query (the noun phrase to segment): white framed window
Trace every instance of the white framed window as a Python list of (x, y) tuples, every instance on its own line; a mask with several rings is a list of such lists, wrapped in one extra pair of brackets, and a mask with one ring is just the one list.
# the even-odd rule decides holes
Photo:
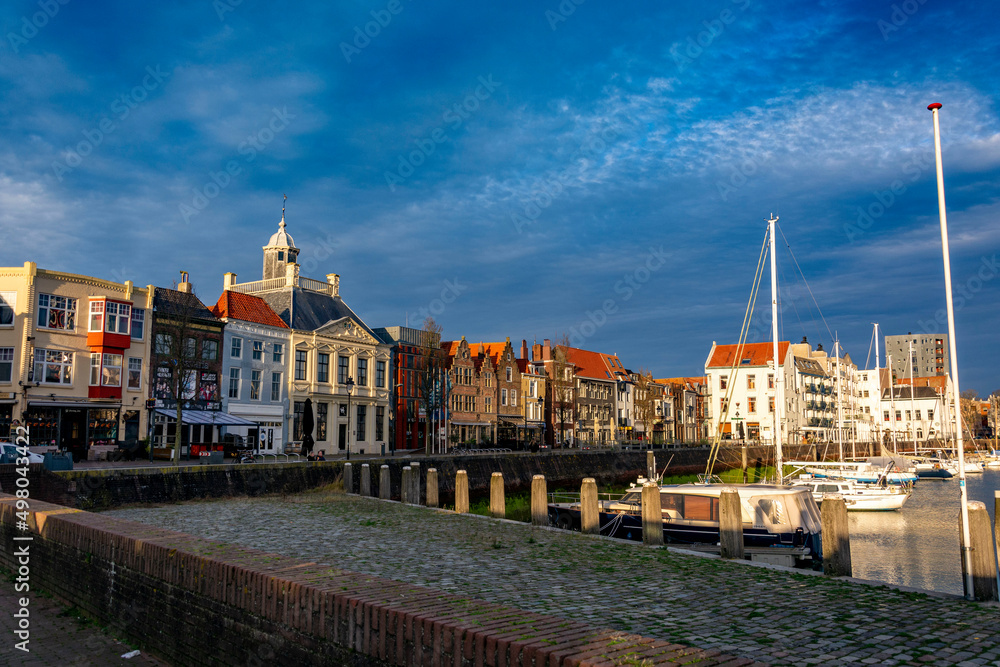
[(100, 382), (101, 354), (99, 353), (90, 353), (90, 373), (89, 386), (98, 386)]
[(273, 347), (272, 360), (277, 363), (282, 363), (283, 359), (283, 344), (279, 343), (275, 343)]
[(13, 375), (12, 373), (13, 367), (14, 351), (14, 347), (0, 347), (0, 383), (11, 383)]
[(262, 371), (258, 370), (251, 370), (251, 389), (250, 400), (256, 401), (260, 401), (260, 396), (262, 380)]
[(356, 384), (360, 387), (367, 386), (367, 374), (368, 360), (364, 358), (358, 358), (357, 363)]
[(56, 295), (44, 294), (39, 294), (37, 322), (37, 327), (42, 328), (64, 330), (74, 330), (77, 303), (76, 299)]
[(145, 309), (141, 308), (132, 308), (131, 321), (131, 338), (138, 340), (142, 340), (144, 336)]
[(271, 377), (271, 402), (277, 402), (281, 400), (281, 394), (282, 374), (279, 372), (272, 372)]
[(500, 405), (505, 407), (508, 403), (508, 390), (505, 388), (501, 388), (501, 398)]
[(231, 357), (236, 359), (242, 358), (242, 338), (238, 337), (233, 337), (231, 343)]
[(264, 348), (264, 342), (255, 340), (251, 343), (253, 343), (252, 356), (252, 360), (262, 360), (263, 356)]
[(129, 334), (129, 325), (131, 317), (131, 306), (127, 304), (110, 301), (106, 302), (106, 331), (110, 333)]
[(35, 348), (33, 381), (48, 384), (72, 385), (73, 357), (73, 352)]
[(141, 390), (142, 365), (142, 359), (131, 357), (128, 360), (128, 390)]
[(232, 399), (239, 399), (240, 379), (240, 368), (231, 368), (229, 376), (229, 386), (228, 397)]
[(376, 363), (375, 386), (381, 388), (385, 388), (386, 374), (386, 361), (377, 361)]
[(511, 406), (516, 406), (517, 404), (517, 390), (512, 388), (511, 393)]
[(89, 332), (99, 332), (103, 331), (103, 326), (105, 303), (102, 299), (98, 301), (91, 301), (89, 305), (90, 316), (89, 323)]
[(16, 292), (0, 292), (0, 327), (12, 327), (14, 323), (14, 315), (16, 304)]
[(512, 381), (512, 368), (508, 365), (506, 368), (506, 379), (508, 382)]
[(123, 356), (119, 354), (103, 353), (101, 382), (102, 386), (117, 387), (121, 386)]

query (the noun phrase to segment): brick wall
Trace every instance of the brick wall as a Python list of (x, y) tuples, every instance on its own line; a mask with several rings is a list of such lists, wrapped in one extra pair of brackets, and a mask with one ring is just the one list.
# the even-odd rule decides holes
[[(188, 665), (228, 664), (365, 665), (544, 665), (697, 663), (701, 666), (750, 663), (699, 650), (448, 594), (436, 590), (350, 572), (104, 516), (32, 500), (28, 533), (15, 528), (14, 497), (3, 494), (0, 498), (0, 534), (5, 543), (30, 533), (30, 596), (43, 589), (119, 630), (142, 648), (173, 663)], [(16, 571), (12, 549), (0, 551), (0, 563)]]

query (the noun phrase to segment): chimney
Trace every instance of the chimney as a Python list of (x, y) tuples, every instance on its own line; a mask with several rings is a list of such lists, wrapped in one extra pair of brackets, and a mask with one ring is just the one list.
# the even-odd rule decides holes
[(522, 339), (520, 354), (520, 358), (524, 360), (528, 360), (528, 350), (526, 340)]
[(340, 278), (339, 274), (331, 273), (326, 276), (328, 282), (331, 286), (330, 294), (334, 297), (339, 297), (339, 288)]
[(299, 268), (299, 264), (285, 264), (286, 282), (286, 286), (298, 286)]
[(224, 273), (224, 291), (231, 291), (233, 287), (236, 283), (237, 274), (230, 272)]
[(540, 361), (542, 356), (542, 347), (540, 344), (534, 343), (532, 347), (532, 361)]
[(192, 284), (188, 281), (189, 276), (188, 272), (181, 270), (180, 272), (181, 276), (181, 280), (177, 287), (178, 291), (189, 294), (193, 293), (192, 292)]
[(549, 361), (552, 359), (551, 350), (551, 339), (543, 339), (542, 357), (543, 361)]

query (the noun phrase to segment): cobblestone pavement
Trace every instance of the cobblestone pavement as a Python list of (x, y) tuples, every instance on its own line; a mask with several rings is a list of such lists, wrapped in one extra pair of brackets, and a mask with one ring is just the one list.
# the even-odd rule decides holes
[(108, 514), (355, 571), (364, 572), (537, 612), (553, 614), (594, 624), (779, 665), (913, 664), (1000, 665), (1000, 608), (942, 595), (909, 592), (772, 568), (758, 567), (549, 529), (338, 494), (311, 494), (281, 499), (231, 500), (117, 510)]
[(103, 667), (109, 665), (126, 665), (130, 667), (164, 667), (166, 663), (144, 652), (130, 658), (121, 658), (134, 649), (119, 641), (60, 602), (33, 591), (29, 595), (29, 640), (26, 652), (14, 647), (22, 639), (15, 637), (16, 621), (12, 616), (20, 607), (17, 601), (25, 594), (15, 592), (14, 583), (4, 577), (0, 585), (0, 665), (68, 667)]

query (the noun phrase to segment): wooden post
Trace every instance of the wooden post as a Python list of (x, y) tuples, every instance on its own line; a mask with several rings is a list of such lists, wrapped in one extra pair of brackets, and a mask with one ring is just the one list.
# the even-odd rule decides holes
[(380, 474), (379, 497), (384, 500), (391, 500), (391, 479), (389, 466), (386, 464), (381, 465)]
[(646, 463), (647, 473), (646, 477), (651, 481), (656, 480), (656, 473), (655, 454), (651, 449), (646, 452)]
[(502, 472), (494, 472), (491, 477), (490, 492), (490, 513), (493, 518), (505, 518), (505, 506), (504, 483)]
[[(984, 502), (976, 501), (967, 501), (969, 520), (973, 590), (973, 599), (977, 601), (994, 601), (998, 600), (997, 579), (997, 562), (989, 516)], [(963, 582), (965, 579), (965, 559), (961, 558), (963, 566)]]
[(659, 486), (654, 482), (647, 482), (643, 484), (641, 495), (642, 529), (643, 543), (649, 545), (663, 545), (664, 541), (663, 524)]
[(343, 484), (345, 493), (349, 494), (353, 494), (353, 472), (351, 463), (345, 463), (343, 471)]
[(600, 523), (598, 497), (596, 482), (594, 478), (583, 478), (581, 488), (581, 532), (585, 534), (600, 534)]
[(532, 524), (536, 526), (544, 526), (548, 525), (547, 502), (547, 485), (544, 475), (534, 475), (532, 479), (531, 492), (531, 506)]
[(466, 470), (459, 470), (456, 472), (455, 495), (455, 511), (458, 513), (468, 513), (469, 509), (469, 484)]
[(742, 514), (739, 493), (735, 488), (727, 487), (720, 493), (720, 543), (721, 547), (720, 554), (723, 559), (744, 559), (744, 548)]
[(824, 574), (835, 576), (852, 576), (852, 566), (846, 504), (841, 494), (824, 494), (821, 506), (822, 528), (823, 567)]
[(411, 481), (412, 468), (409, 466), (404, 466), (402, 469), (400, 501), (405, 504), (410, 503)]
[(742, 455), (742, 472), (743, 482), (745, 485), (748, 481), (748, 474), (747, 470), (748, 464), (747, 448), (745, 444), (741, 447)]
[(438, 508), (439, 504), (439, 498), (438, 500), (439, 490), (438, 481), (436, 468), (430, 468), (427, 470), (426, 493), (426, 507)]
[(410, 464), (411, 470), (410, 482), (411, 486), (409, 495), (411, 504), (421, 505), (420, 498), (420, 462), (413, 462)]
[(371, 497), (371, 473), (369, 464), (362, 464), (361, 468), (360, 489), (360, 496)]

